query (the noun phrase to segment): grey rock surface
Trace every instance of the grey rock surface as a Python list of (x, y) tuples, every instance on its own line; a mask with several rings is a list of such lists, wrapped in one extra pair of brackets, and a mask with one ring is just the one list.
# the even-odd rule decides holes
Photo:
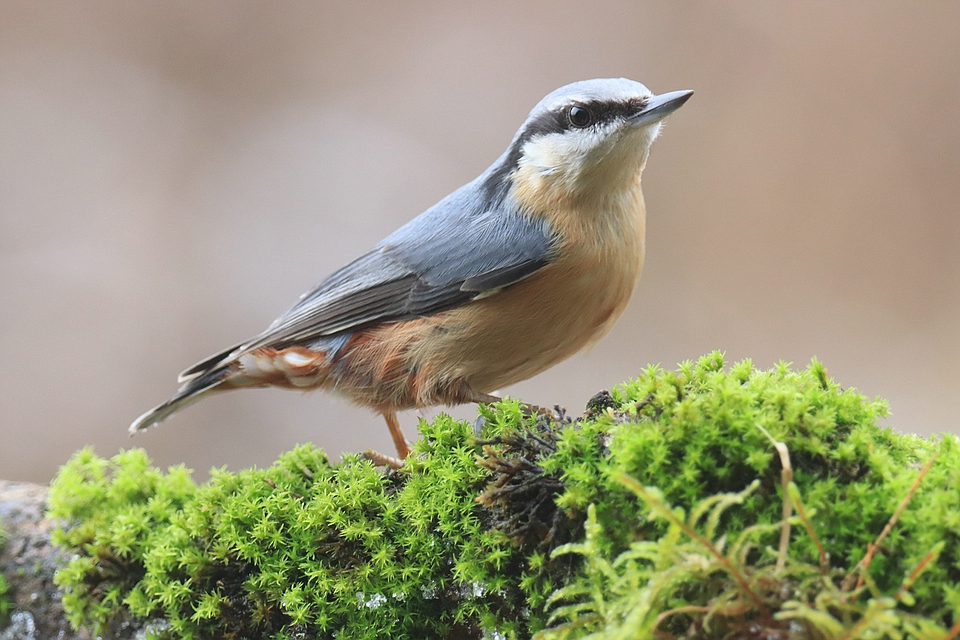
[(72, 630), (64, 615), (59, 592), (53, 580), (56, 570), (69, 559), (58, 549), (50, 544), (50, 534), (55, 524), (45, 517), (47, 488), (38, 484), (0, 481), (0, 521), (6, 533), (6, 541), (0, 549), (0, 571), (10, 586), (14, 602), (14, 608), (9, 620), (0, 627), (0, 640), (88, 640), (93, 637), (85, 631), (76, 632)]

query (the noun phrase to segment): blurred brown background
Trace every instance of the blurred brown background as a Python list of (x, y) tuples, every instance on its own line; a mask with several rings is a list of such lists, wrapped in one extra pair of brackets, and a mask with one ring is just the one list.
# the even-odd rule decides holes
[[(766, 368), (783, 358), (800, 366), (819, 356), (841, 384), (889, 399), (895, 428), (921, 433), (960, 432), (960, 9), (958, 3), (628, 1), (544, 3), (216, 2), (48, 2), (4, 0), (0, 13), (0, 478), (46, 481), (74, 450), (91, 443), (105, 456), (123, 447), (144, 446), (161, 466), (183, 462), (204, 475), (211, 466), (267, 465), (296, 442), (313, 441), (334, 454), (371, 447), (391, 451), (382, 419), (327, 395), (273, 390), (239, 392), (209, 399), (132, 441), (125, 434), (130, 420), (174, 392), (177, 372), (212, 352), (257, 333), (313, 284), (483, 169), (500, 154), (531, 107), (547, 92), (572, 80), (620, 75), (639, 80), (656, 92), (692, 88), (698, 93), (671, 121), (655, 147), (644, 179), (649, 213), (647, 264), (636, 297), (611, 336), (593, 349), (508, 392), (538, 404), (562, 403), (578, 412), (588, 397), (658, 361), (669, 367), (717, 348)], [(401, 416), (411, 436), (417, 415)]]

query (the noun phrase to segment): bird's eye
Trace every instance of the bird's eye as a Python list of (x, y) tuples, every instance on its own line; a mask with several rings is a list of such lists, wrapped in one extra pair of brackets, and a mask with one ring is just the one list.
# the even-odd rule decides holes
[(589, 109), (579, 106), (572, 106), (568, 112), (568, 118), (572, 126), (579, 128), (583, 128), (589, 126), (593, 121), (593, 116)]

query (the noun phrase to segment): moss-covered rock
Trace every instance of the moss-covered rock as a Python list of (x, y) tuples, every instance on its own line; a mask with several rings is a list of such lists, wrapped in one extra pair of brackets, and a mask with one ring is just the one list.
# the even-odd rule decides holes
[[(802, 638), (956, 637), (960, 625), (960, 451), (953, 436), (929, 441), (878, 427), (886, 405), (835, 385), (818, 362), (796, 373), (784, 365), (762, 372), (743, 361), (725, 370), (722, 356), (713, 353), (672, 373), (652, 367), (638, 378), (594, 399), (582, 419), (530, 417), (516, 401), (481, 408), (483, 429), (443, 416), (420, 426), (422, 437), (403, 470), (384, 472), (359, 456), (331, 465), (321, 450), (300, 446), (266, 470), (217, 471), (199, 487), (182, 467), (159, 472), (139, 449), (105, 460), (84, 449), (65, 465), (51, 487), (50, 512), (63, 523), (56, 541), (77, 555), (58, 576), (73, 623), (107, 630), (117, 617), (152, 619), (160, 636), (183, 638), (481, 638), (573, 637)], [(785, 444), (792, 462), (793, 485), (786, 481), (774, 440)], [(893, 526), (864, 562), (864, 557), (904, 501)], [(784, 502), (803, 514), (784, 519)]]

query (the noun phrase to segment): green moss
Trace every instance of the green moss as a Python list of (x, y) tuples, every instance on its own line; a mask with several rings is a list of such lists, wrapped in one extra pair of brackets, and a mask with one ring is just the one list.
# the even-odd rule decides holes
[[(13, 608), (14, 604), (11, 592), (10, 587), (4, 575), (0, 573), (0, 625), (5, 625)], [(0, 547), (1, 549), (6, 541), (6, 533), (0, 525)]]
[[(63, 522), (56, 541), (78, 555), (58, 576), (71, 622), (105, 630), (120, 615), (165, 620), (162, 633), (177, 638), (383, 638), (576, 637), (644, 637), (655, 628), (666, 637), (720, 638), (752, 628), (795, 637), (885, 637), (876, 629), (900, 630), (889, 637), (936, 637), (960, 619), (960, 451), (952, 436), (933, 442), (879, 428), (886, 405), (835, 385), (818, 362), (797, 373), (783, 365), (761, 372), (745, 361), (726, 369), (718, 353), (670, 372), (651, 367), (638, 378), (592, 400), (582, 420), (530, 418), (512, 400), (479, 409), (486, 422), (478, 439), (471, 425), (443, 416), (421, 426), (422, 437), (403, 471), (385, 473), (357, 456), (332, 466), (321, 451), (302, 445), (268, 469), (213, 473), (210, 481), (198, 487), (181, 467), (159, 472), (138, 449), (104, 460), (85, 449), (64, 466), (51, 488), (51, 515)], [(784, 501), (780, 458), (764, 431), (786, 444), (792, 459), (794, 490), (810, 526), (793, 517), (785, 568), (776, 565)], [(869, 565), (862, 585), (845, 580), (909, 492), (927, 459), (934, 462)], [(829, 556), (824, 568), (814, 533)]]
[(270, 469), (229, 473), (217, 470), (206, 485), (196, 487), (181, 468), (159, 474), (140, 450), (123, 452), (108, 462), (82, 450), (61, 471), (51, 488), (51, 514), (67, 524), (57, 535), (57, 543), (82, 553), (58, 577), (72, 621), (104, 629), (122, 606), (141, 618), (163, 617), (176, 637), (331, 637), (336, 632), (338, 638), (445, 637), (461, 629), (468, 631), (499, 618), (519, 620), (524, 597), (516, 585), (521, 558), (505, 536), (483, 525), (482, 508), (473, 500), (483, 487), (486, 471), (477, 464), (468, 426), (443, 416), (424, 429), (417, 453), (402, 472), (385, 474), (356, 456), (332, 467), (323, 453), (306, 445), (287, 453)]

